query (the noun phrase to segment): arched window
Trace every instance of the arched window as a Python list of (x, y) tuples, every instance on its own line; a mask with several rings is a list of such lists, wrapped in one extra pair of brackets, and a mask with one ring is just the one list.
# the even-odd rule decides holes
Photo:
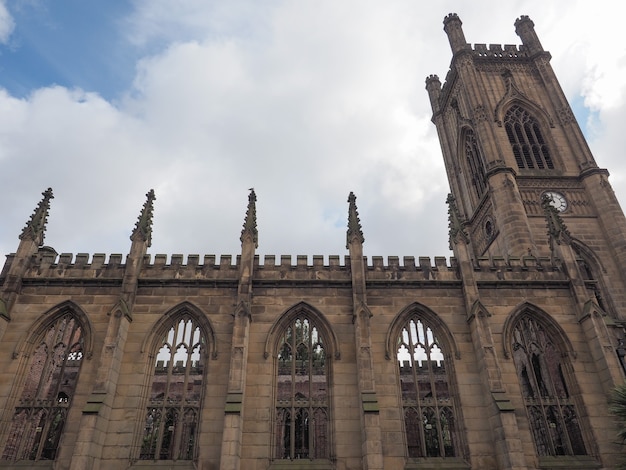
[(485, 191), (487, 186), (485, 174), (485, 170), (481, 152), (480, 151), (476, 137), (473, 131), (468, 129), (465, 133), (464, 142), (464, 147), (469, 173), (471, 177), (471, 183), (475, 190), (479, 199)]
[(55, 460), (59, 443), (75, 391), (83, 356), (83, 332), (79, 322), (69, 311), (61, 316), (48, 327), (40, 338), (35, 341), (35, 348), (32, 354), (23, 389), (14, 413), (2, 459), (11, 461), (24, 460)]
[(196, 445), (204, 383), (208, 347), (205, 334), (196, 321), (188, 313), (184, 313), (173, 320), (158, 344), (155, 354), (142, 440), (141, 444), (140, 459), (149, 460), (193, 460), (196, 452)]
[(542, 134), (540, 126), (538, 121), (524, 109), (517, 105), (513, 105), (507, 112), (504, 119), (505, 129), (515, 157), (519, 169), (553, 169), (554, 167), (550, 152)]
[(326, 459), (330, 458), (328, 366), (327, 361), (326, 343), (314, 321), (303, 312), (290, 320), (280, 335), (277, 354), (276, 399), (274, 454), (275, 459)]
[(575, 405), (572, 399), (565, 366), (561, 352), (549, 333), (538, 321), (528, 314), (523, 314), (515, 324), (512, 339), (512, 354), (520, 383), (530, 425), (537, 451), (540, 456), (576, 455), (587, 455)]
[(460, 456), (460, 446), (454, 400), (450, 385), (449, 369), (448, 365), (449, 359), (437, 337), (434, 328), (419, 314), (414, 314), (405, 322), (397, 339), (397, 357), (407, 444), (409, 457), (451, 457)]

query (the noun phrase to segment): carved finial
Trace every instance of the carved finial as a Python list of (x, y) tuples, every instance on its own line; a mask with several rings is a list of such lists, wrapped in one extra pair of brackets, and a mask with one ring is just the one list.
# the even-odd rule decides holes
[(250, 193), (249, 193), (247, 210), (245, 219), (240, 239), (242, 244), (247, 234), (249, 235), (257, 248), (258, 248), (258, 235), (256, 215), (256, 196), (254, 188), (249, 188)]
[(153, 202), (156, 198), (153, 188), (146, 195), (147, 199), (143, 206), (141, 213), (135, 226), (135, 228), (130, 238), (132, 241), (141, 240), (146, 242), (149, 248), (151, 245), (152, 222), (153, 210)]
[(446, 201), (448, 205), (449, 231), (449, 246), (452, 250), (453, 241), (456, 245), (459, 236), (466, 244), (469, 242), (469, 236), (465, 230), (465, 224), (462, 220), (454, 198), (452, 194), (448, 194)]
[(554, 248), (554, 241), (558, 244), (564, 243), (567, 244), (571, 244), (571, 236), (556, 207), (553, 206), (553, 200), (551, 196), (547, 194), (542, 194), (541, 204), (546, 218), (548, 231), (549, 244), (552, 251)]
[(360, 243), (364, 243), (364, 238), (356, 204), (356, 197), (353, 192), (350, 192), (348, 200), (349, 204), (348, 224), (347, 237), (347, 243), (346, 247), (348, 250), (350, 243), (356, 241)]
[(39, 247), (43, 245), (45, 231), (50, 205), (50, 200), (54, 198), (51, 187), (42, 193), (43, 197), (27, 223), (19, 237), (20, 240), (29, 240), (36, 241)]

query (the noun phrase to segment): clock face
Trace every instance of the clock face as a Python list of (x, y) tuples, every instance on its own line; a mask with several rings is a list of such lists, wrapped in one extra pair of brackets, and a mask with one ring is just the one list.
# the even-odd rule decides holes
[(543, 194), (551, 200), (550, 204), (557, 209), (558, 212), (563, 212), (567, 209), (568, 205), (567, 201), (564, 195), (558, 192), (554, 191), (547, 191)]

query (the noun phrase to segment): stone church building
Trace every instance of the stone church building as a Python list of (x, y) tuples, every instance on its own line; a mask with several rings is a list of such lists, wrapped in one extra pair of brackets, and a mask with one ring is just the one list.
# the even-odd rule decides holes
[(154, 196), (150, 190), (133, 231), (128, 255), (58, 254), (43, 241), (53, 191), (47, 190), (20, 235), (16, 252), (9, 255), (0, 275), (0, 468), (89, 469), (314, 470), (487, 469), (614, 469), (623, 457), (607, 402), (612, 389), (624, 381), (626, 286), (626, 220), (608, 180), (608, 172), (596, 164), (530, 20), (523, 15), (514, 23), (522, 45), (468, 45), (456, 13), (443, 20), (453, 56), (444, 85), (435, 74), (425, 79), (450, 185), (448, 230), (454, 258), (366, 257), (355, 196), (350, 193), (347, 206), (347, 251), (345, 257), (257, 256), (256, 194), (251, 191), (238, 256), (149, 255)]

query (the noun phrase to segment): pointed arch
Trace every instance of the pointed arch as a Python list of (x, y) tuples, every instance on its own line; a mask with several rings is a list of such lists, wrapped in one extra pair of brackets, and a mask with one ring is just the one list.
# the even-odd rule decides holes
[(66, 301), (45, 312), (34, 324), (27, 334), (19, 341), (14, 353), (14, 358), (21, 357), (15, 384), (16, 402), (1, 458), (6, 461), (29, 460), (27, 461), (55, 460), (60, 442), (76, 390), (84, 357), (92, 354), (92, 329), (89, 319), (78, 305), (70, 301)]
[[(514, 99), (508, 105), (502, 119), (503, 124), (516, 162), (519, 169), (527, 169), (550, 170), (555, 169), (554, 159), (548, 142), (549, 134), (543, 130), (547, 128), (545, 121), (546, 117), (542, 114), (542, 110), (530, 102)], [(543, 122), (537, 116), (544, 118)]]
[(91, 359), (93, 352), (93, 329), (92, 324), (89, 318), (80, 306), (71, 300), (66, 300), (49, 309), (38, 318), (28, 330), (22, 336), (17, 343), (13, 353), (13, 360), (23, 355), (29, 356), (37, 342), (54, 323), (61, 317), (67, 314), (74, 316), (82, 329), (83, 339), (83, 353), (86, 359)]
[(303, 313), (313, 319), (321, 331), (322, 335), (326, 338), (328, 355), (339, 360), (341, 356), (338, 339), (331, 325), (324, 315), (318, 309), (304, 301), (302, 301), (289, 308), (279, 316), (270, 329), (265, 342), (264, 356), (266, 359), (271, 355), (270, 351), (276, 351), (278, 343), (280, 340), (280, 335), (287, 325), (293, 321), (298, 316)]
[(179, 304), (171, 308), (156, 321), (142, 342), (141, 353), (148, 351), (153, 351), (157, 346), (161, 338), (171, 326), (175, 318), (186, 313), (192, 317), (201, 329), (208, 341), (212, 359), (216, 359), (218, 354), (217, 343), (214, 330), (208, 316), (199, 308), (189, 301), (184, 301)]
[(523, 302), (516, 307), (508, 316), (503, 326), (503, 347), (504, 357), (508, 359), (512, 357), (511, 345), (513, 340), (514, 333), (513, 329), (515, 325), (523, 315), (530, 315), (545, 328), (547, 332), (563, 346), (562, 354), (569, 356), (573, 359), (576, 359), (577, 355), (570, 340), (560, 326), (547, 312), (535, 305), (529, 302)]
[(275, 322), (270, 331), (266, 343), (265, 358), (271, 354), (274, 359), (274, 403), (272, 425), (272, 456), (273, 460), (318, 459), (329, 462), (332, 454), (331, 383), (332, 359), (339, 356), (336, 338), (329, 323), (319, 311), (305, 302), (300, 302), (289, 309)]
[(503, 337), (506, 343), (507, 354), (513, 361), (518, 379), (529, 426), (537, 454), (540, 458), (549, 457), (587, 455), (589, 435), (586, 440), (582, 431), (587, 427), (580, 424), (584, 419), (580, 412), (580, 392), (576, 383), (570, 359), (574, 356), (571, 344), (558, 324), (547, 314), (532, 304), (524, 303), (517, 308), (504, 324)]
[(453, 356), (458, 357), (458, 350), (453, 337), (439, 317), (431, 310), (416, 302), (404, 308), (396, 317), (389, 328), (387, 340), (387, 356), (395, 358), (404, 425), (407, 458), (413, 459), (458, 459), (464, 454), (464, 448), (457, 387), (454, 378)]
[(613, 301), (613, 297), (608, 292), (606, 277), (607, 271), (601, 260), (591, 248), (578, 239), (572, 238), (572, 247), (579, 258), (577, 261), (587, 288), (593, 292), (595, 302), (605, 314), (607, 314), (614, 318), (617, 317), (617, 310)]
[(520, 91), (515, 82), (514, 76), (510, 70), (506, 70), (502, 73), (502, 77), (505, 83), (506, 91), (494, 109), (494, 119), (499, 127), (503, 126), (504, 117), (506, 113), (512, 106), (517, 105), (527, 110), (532, 114), (542, 120), (546, 126), (552, 128), (554, 124), (549, 114), (540, 106), (528, 98), (525, 94)]
[(389, 327), (387, 332), (386, 343), (386, 350), (385, 355), (388, 360), (395, 358), (396, 352), (397, 340), (404, 325), (410, 320), (411, 316), (417, 313), (424, 316), (437, 330), (438, 333), (445, 343), (445, 350), (453, 357), (457, 359), (461, 358), (460, 350), (452, 333), (447, 326), (436, 313), (426, 306), (417, 302), (413, 302), (402, 309), (396, 316)]
[(207, 379), (208, 360), (209, 356), (215, 358), (217, 354), (214, 331), (208, 318), (202, 311), (190, 302), (185, 301), (168, 310), (153, 326), (143, 342), (141, 352), (146, 353), (146, 365), (149, 369), (144, 382), (144, 420), (137, 422), (134, 457), (143, 460), (187, 461), (196, 459), (198, 454), (197, 444), (202, 406)]
[(483, 196), (487, 189), (486, 169), (484, 158), (484, 154), (482, 150), (477, 136), (473, 128), (468, 125), (465, 125), (460, 128), (458, 146), (458, 154), (463, 160), (461, 164), (465, 169), (468, 189), (474, 199), (478, 201)]

